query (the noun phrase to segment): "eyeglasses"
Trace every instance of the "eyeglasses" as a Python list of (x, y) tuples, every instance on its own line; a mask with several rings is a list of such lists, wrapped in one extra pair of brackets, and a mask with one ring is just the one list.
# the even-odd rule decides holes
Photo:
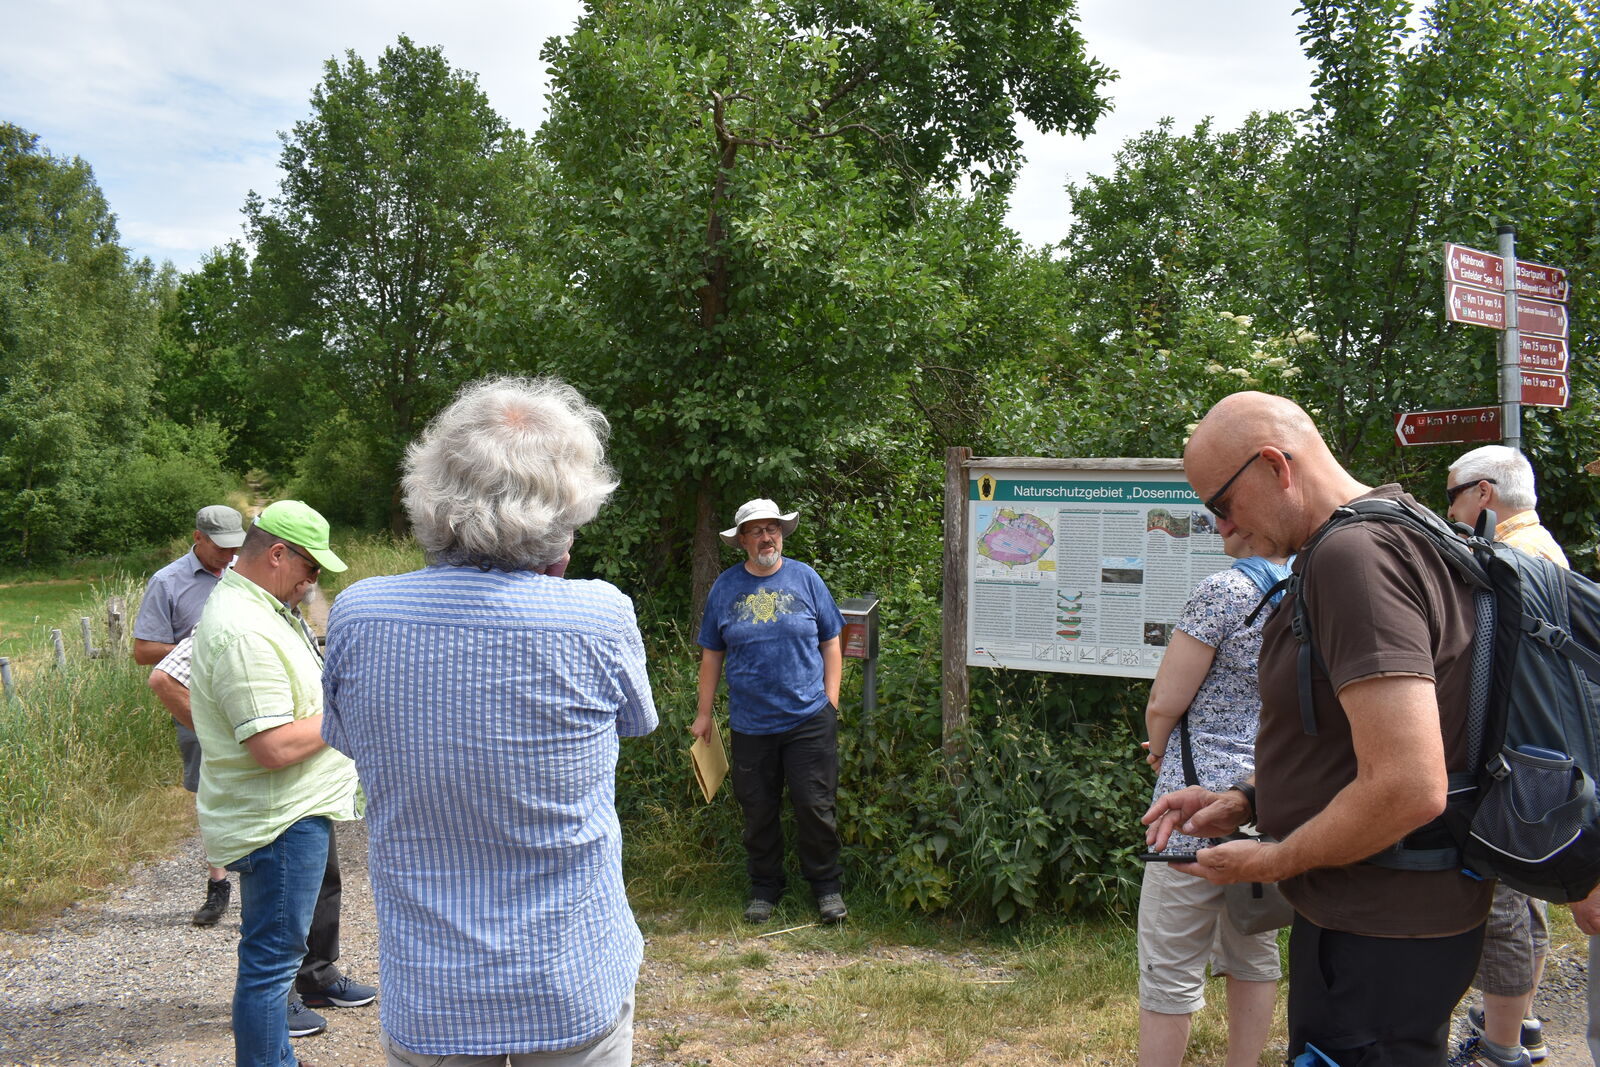
[[(1262, 453), (1258, 448), (1211, 497), (1203, 502), (1203, 506), (1219, 519), (1229, 519), (1229, 506), (1223, 499), (1231, 486), (1255, 460), (1261, 457)], [(1286, 460), (1292, 460), (1292, 455), (1286, 451), (1280, 452)]]
[(751, 535), (760, 536), (769, 535), (778, 537), (782, 537), (783, 533), (781, 525), (774, 523), (758, 526), (745, 526), (743, 533)]
[(1474, 487), (1481, 483), (1498, 484), (1496, 480), (1491, 478), (1481, 478), (1465, 482), (1446, 490), (1447, 505), (1453, 505), (1459, 495), (1465, 491)]
[(281, 542), (287, 550), (299, 557), (309, 565), (311, 578), (315, 579), (320, 575), (321, 565), (313, 558), (286, 542)]

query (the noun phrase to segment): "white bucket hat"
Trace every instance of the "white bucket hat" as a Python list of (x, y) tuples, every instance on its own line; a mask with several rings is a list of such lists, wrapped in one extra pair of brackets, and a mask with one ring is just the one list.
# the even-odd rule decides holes
[(733, 527), (720, 532), (721, 539), (731, 547), (740, 548), (738, 539), (739, 529), (748, 521), (764, 519), (778, 519), (783, 536), (787, 537), (793, 533), (798, 524), (798, 512), (781, 514), (775, 502), (769, 499), (759, 498), (748, 501), (737, 510)]

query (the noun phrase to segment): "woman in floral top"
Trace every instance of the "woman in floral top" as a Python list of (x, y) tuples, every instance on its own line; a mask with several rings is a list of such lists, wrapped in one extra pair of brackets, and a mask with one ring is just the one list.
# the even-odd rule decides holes
[[(1245, 621), (1272, 583), (1288, 573), (1285, 560), (1251, 557), (1202, 580), (1182, 612), (1152, 687), (1146, 710), (1148, 761), (1158, 771), (1154, 797), (1185, 786), (1178, 722), (1185, 714), (1193, 764), (1201, 785), (1220, 792), (1253, 772), (1253, 751), (1259, 712), (1256, 668), (1265, 610), (1249, 625)], [(1223, 906), (1223, 888), (1156, 862), (1146, 864), (1139, 911), (1140, 1021), (1140, 1067), (1179, 1067), (1185, 1054), (1192, 1013), (1203, 1007), (1206, 970), (1226, 976), (1229, 1028), (1227, 1067), (1255, 1065), (1268, 1039), (1280, 970), (1276, 930), (1247, 936), (1233, 927)], [(1192, 851), (1212, 843), (1174, 832), (1167, 847), (1176, 851)], [(1237, 558), (1245, 548), (1235, 535), (1223, 536), (1224, 550)]]

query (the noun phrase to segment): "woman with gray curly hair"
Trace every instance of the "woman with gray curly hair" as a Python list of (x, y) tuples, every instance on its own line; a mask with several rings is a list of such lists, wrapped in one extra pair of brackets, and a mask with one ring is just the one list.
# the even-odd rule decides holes
[(501, 377), (470, 383), (407, 450), (403, 487), (405, 506), (419, 542), (432, 562), (516, 570), (542, 570), (564, 561), (576, 529), (592, 520), (619, 483), (604, 456), (610, 423), (573, 388), (558, 379)]
[(607, 420), (569, 386), (554, 379), (498, 378), (471, 384), (430, 424), (407, 454), (405, 503), (431, 564), (412, 573), (360, 580), (338, 595), (330, 617), (324, 679), (324, 738), (354, 760), (368, 799), (369, 869), (379, 924), (382, 1041), (390, 1067), (421, 1062), (497, 1062), (526, 1053), (556, 1054), (548, 1062), (586, 1067), (625, 1067), (631, 1059), (633, 993), (644, 945), (626, 898), (621, 865), (621, 832), (614, 801), (619, 738), (647, 734), (658, 724), (640, 634), (630, 599), (605, 581), (566, 579), (564, 569), (575, 529), (591, 520), (618, 483), (604, 456)]

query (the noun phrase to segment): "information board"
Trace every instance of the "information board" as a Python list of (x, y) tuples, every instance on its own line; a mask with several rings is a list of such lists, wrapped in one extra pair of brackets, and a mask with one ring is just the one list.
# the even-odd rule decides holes
[(1137, 470), (1112, 467), (1063, 470), (972, 466), (967, 477), (967, 665), (1153, 679), (1183, 606), (1202, 577), (1230, 566), (1214, 521), (1188, 485), (1175, 459), (1166, 471), (1145, 460)]

